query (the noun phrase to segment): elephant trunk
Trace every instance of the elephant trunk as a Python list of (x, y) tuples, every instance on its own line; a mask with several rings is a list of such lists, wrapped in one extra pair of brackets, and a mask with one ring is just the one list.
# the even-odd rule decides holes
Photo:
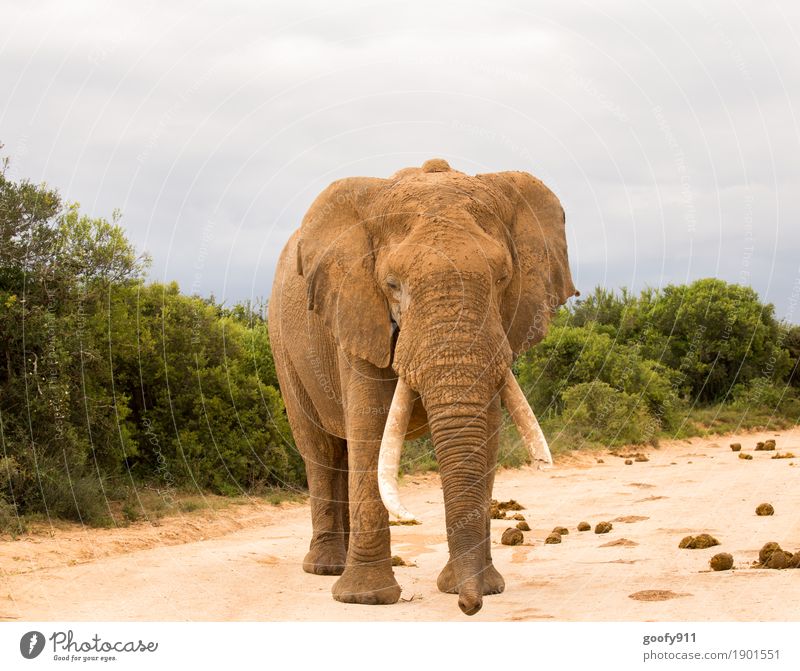
[(448, 544), (459, 592), (459, 605), (464, 613), (472, 615), (482, 608), (483, 574), (487, 552), (486, 518), (488, 514), (487, 479), (491, 465), (487, 464), (486, 442), (487, 430), (485, 403), (454, 403), (442, 397), (450, 396), (433, 389), (425, 398), (431, 432), (442, 481)]

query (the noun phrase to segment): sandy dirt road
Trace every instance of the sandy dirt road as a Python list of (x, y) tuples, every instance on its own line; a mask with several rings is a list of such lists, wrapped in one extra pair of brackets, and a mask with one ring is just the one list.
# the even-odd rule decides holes
[[(753, 434), (667, 443), (647, 452), (650, 461), (625, 466), (624, 459), (606, 454), (582, 454), (563, 457), (552, 471), (508, 470), (498, 473), (495, 498), (518, 500), (531, 527), (522, 546), (510, 547), (498, 544), (502, 531), (515, 523), (492, 521), (494, 562), (506, 580), (506, 593), (486, 598), (476, 620), (637, 621), (800, 620), (800, 570), (767, 570), (750, 568), (764, 542), (775, 540), (790, 551), (800, 550), (800, 459), (772, 459), (773, 452), (752, 452), (756, 441), (776, 436), (779, 450), (800, 454), (800, 428), (778, 434)], [(393, 552), (415, 566), (394, 569), (403, 590), (400, 604), (378, 607), (339, 604), (331, 599), (330, 590), (335, 578), (307, 575), (299, 568), (310, 536), (310, 514), (305, 504), (250, 504), (161, 521), (158, 527), (144, 522), (119, 530), (69, 528), (0, 543), (0, 620), (463, 620), (454, 596), (437, 592), (435, 578), (447, 559), (441, 491), (436, 475), (406, 478), (402, 490), (405, 504), (425, 521), (419, 526), (392, 528)], [(682, 536), (710, 532), (722, 542), (719, 547), (703, 550), (678, 550)], [(720, 550), (734, 555), (734, 571), (709, 572), (708, 559)], [(613, 521), (613, 530), (604, 536), (575, 530), (581, 521)], [(543, 540), (556, 524), (571, 529), (560, 545), (544, 545)], [(741, 461), (727, 446), (735, 439), (755, 458)], [(772, 502), (776, 512), (772, 517), (756, 517), (754, 510), (760, 502)]]

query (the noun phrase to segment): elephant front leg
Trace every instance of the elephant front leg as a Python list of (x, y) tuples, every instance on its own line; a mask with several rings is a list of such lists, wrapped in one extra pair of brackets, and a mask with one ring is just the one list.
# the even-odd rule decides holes
[(366, 441), (355, 444), (348, 440), (349, 466), (350, 523), (350, 538), (345, 571), (331, 589), (336, 600), (349, 603), (371, 604), (390, 604), (398, 601), (401, 590), (395, 579), (391, 565), (390, 536), (387, 512), (381, 500), (377, 482), (377, 461), (379, 442)]
[(386, 415), (378, 411), (383, 407), (387, 409), (391, 398), (391, 387), (387, 392), (388, 397), (375, 404), (374, 397), (372, 406), (350, 402), (348, 410), (348, 432), (350, 536), (345, 570), (333, 587), (332, 592), (335, 599), (342, 602), (366, 604), (392, 604), (399, 600), (401, 589), (395, 579), (391, 564), (390, 532), (388, 514), (381, 500), (377, 479), (377, 466), (380, 442)]

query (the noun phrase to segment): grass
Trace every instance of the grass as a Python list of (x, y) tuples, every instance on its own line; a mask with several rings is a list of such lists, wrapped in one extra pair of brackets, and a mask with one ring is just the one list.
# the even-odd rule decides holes
[(34, 529), (67, 527), (70, 522), (81, 521), (88, 526), (99, 528), (126, 527), (139, 522), (156, 523), (163, 518), (225, 509), (231, 506), (244, 505), (256, 502), (264, 502), (276, 506), (286, 502), (303, 502), (307, 497), (307, 492), (268, 486), (256, 489), (248, 496), (241, 495), (233, 497), (209, 494), (187, 489), (165, 489), (146, 484), (135, 486), (114, 486), (112, 482), (107, 489), (108, 498), (99, 497), (90, 503), (91, 516), (87, 515), (73, 504), (74, 511), (68, 516), (35, 512), (18, 515), (11, 504), (0, 498), (0, 536), (15, 538)]

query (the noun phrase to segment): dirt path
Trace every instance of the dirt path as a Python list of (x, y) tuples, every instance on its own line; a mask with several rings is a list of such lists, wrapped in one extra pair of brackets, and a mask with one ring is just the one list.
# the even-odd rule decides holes
[[(477, 620), (800, 620), (800, 572), (750, 569), (763, 543), (776, 539), (788, 551), (800, 550), (800, 458), (773, 460), (771, 452), (751, 452), (756, 443), (775, 434), (752, 434), (733, 437), (672, 442), (648, 453), (650, 461), (626, 465), (620, 457), (585, 454), (563, 458), (553, 470), (544, 473), (526, 469), (498, 474), (495, 498), (518, 500), (531, 527), (522, 546), (509, 547), (498, 544), (503, 530), (514, 523), (493, 520), (493, 554), (507, 586), (504, 594), (486, 598)], [(433, 475), (406, 479), (403, 490), (404, 503), (425, 521), (421, 526), (392, 528), (393, 552), (417, 566), (395, 568), (403, 600), (394, 606), (373, 607), (338, 604), (329, 594), (335, 578), (307, 575), (299, 568), (311, 532), (308, 505), (251, 504), (149, 524), (109, 530), (69, 528), (47, 536), (29, 536), (0, 544), (0, 620), (463, 620), (454, 596), (439, 593), (434, 582), (447, 557), (439, 480)], [(687, 534), (709, 532), (721, 540), (720, 547), (704, 550), (678, 550), (678, 541)], [(708, 559), (719, 550), (734, 554), (735, 571), (708, 572)], [(779, 451), (791, 451), (800, 457), (800, 427), (776, 436)], [(581, 521), (613, 521), (610, 534), (578, 533), (574, 527)], [(569, 526), (570, 532), (559, 545), (543, 545), (543, 540), (555, 525)], [(753, 511), (760, 502), (771, 502), (777, 511), (773, 517), (757, 517)], [(736, 439), (754, 459), (741, 461), (727, 446)], [(641, 591), (645, 600), (630, 598)]]

